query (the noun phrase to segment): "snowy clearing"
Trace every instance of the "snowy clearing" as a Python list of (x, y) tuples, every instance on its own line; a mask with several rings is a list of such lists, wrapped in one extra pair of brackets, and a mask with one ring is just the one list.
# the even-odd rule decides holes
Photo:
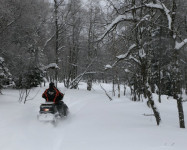
[[(129, 94), (127, 91), (127, 96), (121, 96), (121, 99), (116, 98), (112, 101), (110, 101), (101, 89), (99, 84), (95, 84), (93, 88), (94, 90), (90, 92), (86, 90), (86, 85), (81, 83), (79, 90), (68, 90), (59, 85), (61, 87), (58, 89), (65, 93), (64, 101), (69, 106), (70, 112), (69, 116), (59, 121), (56, 126), (50, 123), (39, 122), (36, 117), (38, 113), (40, 104), (45, 101), (41, 97), (42, 92), (44, 92), (45, 87), (39, 88), (41, 87), (36, 88), (31, 91), (30, 98), (34, 97), (34, 99), (24, 104), (18, 103), (19, 94), (19, 90), (3, 90), (4, 95), (0, 95), (0, 116), (1, 120), (0, 127), (0, 149), (3, 150), (125, 150), (123, 149), (132, 150), (186, 150), (187, 144), (186, 140), (187, 138), (187, 129), (179, 129), (177, 108), (176, 101), (169, 99), (165, 96), (162, 97), (162, 103), (157, 105), (161, 114), (162, 122), (160, 126), (156, 126), (155, 118), (152, 116), (145, 116), (142, 114), (152, 114), (151, 110), (146, 106), (145, 102), (132, 102), (129, 98)], [(184, 108), (185, 120), (187, 120), (187, 103), (184, 103)], [(110, 95), (111, 85), (103, 85)], [(154, 95), (155, 102), (158, 95)]]

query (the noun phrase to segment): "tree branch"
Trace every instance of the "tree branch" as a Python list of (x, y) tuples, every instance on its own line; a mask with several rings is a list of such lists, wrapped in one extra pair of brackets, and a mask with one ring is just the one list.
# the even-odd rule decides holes
[(101, 84), (100, 85), (101, 89), (104, 90), (105, 93), (111, 102), (113, 100), (108, 94), (104, 88), (103, 88)]
[[(74, 86), (77, 86), (80, 81), (82, 78), (86, 74), (87, 71), (91, 65), (93, 64), (94, 61), (96, 60), (96, 58), (92, 60), (92, 62), (87, 67), (83, 73), (77, 76), (73, 81), (71, 81), (71, 83), (69, 84), (70, 85), (70, 89), (73, 88)], [(75, 83), (76, 82), (76, 83)], [(75, 83), (75, 84), (74, 83)]]

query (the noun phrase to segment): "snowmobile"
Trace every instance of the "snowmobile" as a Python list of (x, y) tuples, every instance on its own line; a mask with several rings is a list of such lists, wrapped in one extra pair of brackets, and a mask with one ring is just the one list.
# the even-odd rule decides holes
[(57, 108), (57, 104), (56, 106), (53, 102), (44, 102), (46, 103), (43, 103), (40, 105), (40, 109), (39, 113), (37, 117), (39, 121), (46, 121), (56, 123), (56, 122), (58, 118), (62, 118), (64, 116), (63, 113), (60, 113)]

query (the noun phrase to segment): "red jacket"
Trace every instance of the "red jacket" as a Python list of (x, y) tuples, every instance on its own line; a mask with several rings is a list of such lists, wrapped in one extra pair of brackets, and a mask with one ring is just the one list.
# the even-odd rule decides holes
[(46, 99), (47, 102), (52, 102), (57, 103), (61, 100), (63, 99), (64, 94), (61, 93), (57, 88), (53, 87), (53, 88), (46, 89), (44, 93), (43, 92), (42, 97)]

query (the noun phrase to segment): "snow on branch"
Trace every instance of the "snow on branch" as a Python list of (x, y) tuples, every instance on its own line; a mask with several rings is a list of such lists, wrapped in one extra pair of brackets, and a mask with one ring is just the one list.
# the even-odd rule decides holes
[(138, 23), (136, 26), (137, 28), (143, 21), (147, 21), (151, 19), (151, 16), (149, 15), (145, 15)]
[(56, 63), (52, 63), (48, 65), (41, 68), (41, 70), (55, 69), (60, 69)]
[(132, 49), (136, 47), (136, 44), (134, 44), (130, 46), (127, 53), (117, 56), (115, 56), (119, 59), (123, 59), (126, 58), (129, 54), (129, 53)]
[(48, 44), (55, 36), (55, 34), (54, 34), (48, 39), (47, 39), (43, 47), (42, 51), (44, 51), (44, 50)]
[(187, 39), (183, 40), (183, 41), (179, 43), (176, 41), (175, 45), (175, 49), (178, 50), (182, 48), (186, 43), (187, 45)]
[(171, 29), (172, 19), (169, 13), (170, 13), (170, 10), (168, 9), (167, 8), (163, 3), (161, 3), (163, 8), (168, 20), (168, 26), (171, 31)]
[(113, 100), (109, 95), (105, 89), (103, 88), (101, 84), (100, 85), (101, 89), (103, 90), (111, 102)]
[(131, 59), (135, 62), (140, 65), (140, 61), (131, 55), (130, 54), (129, 59)]
[(162, 5), (153, 3), (154, 2), (150, 2), (150, 3), (144, 5), (147, 7), (159, 9), (163, 9)]
[(144, 5), (147, 7), (152, 8), (159, 9), (163, 10), (166, 16), (167, 16), (168, 24), (169, 29), (171, 30), (172, 19), (169, 13), (170, 13), (170, 10), (166, 7), (164, 3), (163, 3), (158, 0), (156, 0), (156, 3), (151, 2)]
[(119, 23), (123, 21), (137, 21), (137, 20), (133, 18), (132, 14), (131, 14), (128, 13), (124, 15), (120, 15), (117, 17), (116, 18), (107, 28), (105, 33), (98, 39), (98, 41), (102, 40), (111, 30), (115, 28), (118, 24)]
[(144, 58), (146, 55), (146, 54), (143, 48), (139, 49), (139, 56), (140, 58)]
[(112, 66), (108, 64), (108, 65), (105, 66), (105, 69), (111, 69), (112, 67)]
[(117, 56), (116, 57), (117, 59), (111, 67), (111, 65), (107, 65), (105, 66), (105, 70), (110, 69), (111, 69), (120, 61), (125, 59), (130, 56), (131, 53), (133, 49), (137, 47), (137, 45), (136, 44), (132, 44), (129, 48), (128, 51), (124, 54)]
[(107, 28), (105, 32), (97, 41), (99, 41), (103, 39), (111, 30), (115, 28), (118, 24), (119, 23), (123, 21), (131, 21), (135, 22), (140, 21), (138, 24), (142, 22), (143, 21), (151, 19), (149, 15), (144, 16), (141, 20), (138, 18), (134, 18), (132, 14), (128, 12), (130, 12), (130, 11), (135, 9), (139, 9), (143, 7), (158, 9), (162, 10), (165, 14), (167, 16), (168, 24), (168, 28), (171, 30), (172, 19), (170, 14), (170, 10), (166, 7), (164, 3), (163, 4), (160, 0), (156, 0), (155, 3), (151, 2), (149, 3), (145, 3), (145, 4), (138, 7), (133, 7), (130, 9), (125, 11), (126, 14), (121, 15), (117, 16), (114, 20)]
[(0, 57), (0, 63), (3, 63), (4, 62), (4, 58)]
[(79, 75), (72, 81), (71, 82), (69, 85), (70, 90), (71, 89), (79, 84), (79, 83), (85, 74), (87, 74), (88, 69), (90, 68), (97, 58), (93, 59), (89, 65), (87, 67), (84, 72)]
[(164, 3), (163, 4), (160, 0), (156, 0), (156, 2), (155, 3), (151, 2), (150, 3), (146, 3), (143, 5), (138, 7), (134, 7), (127, 11), (124, 12), (127, 14), (117, 16), (114, 20), (107, 28), (105, 32), (98, 40), (99, 41), (103, 39), (111, 30), (115, 28), (118, 24), (119, 23), (123, 21), (138, 21), (140, 20), (140, 23), (145, 20), (149, 20), (150, 18), (150, 16), (148, 15), (144, 16), (141, 20), (136, 18), (135, 19), (131, 13), (127, 13), (131, 10), (135, 9), (139, 9), (143, 7), (158, 9), (162, 10), (165, 14), (167, 16), (168, 24), (168, 28), (171, 30), (172, 19), (170, 14), (170, 10), (166, 7)]

